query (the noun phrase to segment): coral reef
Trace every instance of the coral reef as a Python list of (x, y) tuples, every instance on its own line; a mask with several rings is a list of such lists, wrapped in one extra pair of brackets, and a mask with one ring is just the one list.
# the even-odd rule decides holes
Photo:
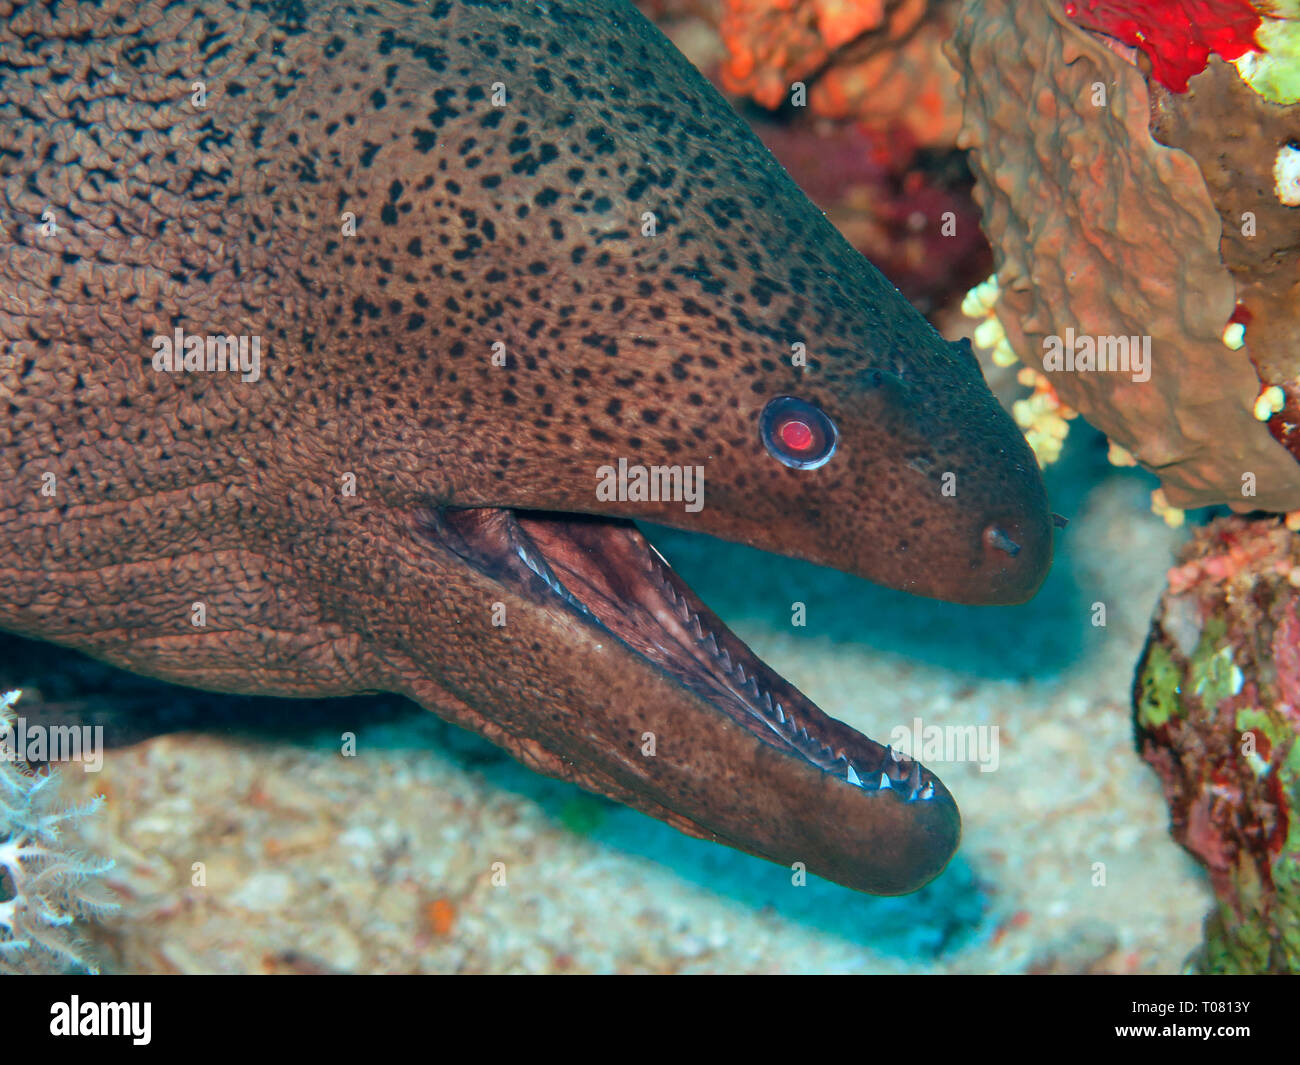
[[(1150, 342), (1150, 375), (1080, 369), (1052, 372), (1053, 392), (1161, 478), (1168, 508), (1224, 503), (1241, 511), (1300, 509), (1300, 466), (1272, 436), (1300, 410), (1266, 411), (1267, 427), (1255, 414), (1261, 397), (1270, 387), (1291, 388), (1300, 368), (1280, 306), (1295, 307), (1296, 229), (1276, 221), (1288, 209), (1275, 201), (1255, 221), (1264, 238), (1237, 255), (1228, 222), (1248, 202), (1263, 211), (1253, 173), (1269, 175), (1262, 188), (1270, 191), (1277, 146), (1263, 143), (1296, 116), (1260, 99), (1219, 58), (1191, 82), (1192, 92), (1173, 103), (1174, 94), (1142, 75), (1134, 49), (1079, 28), (1053, 0), (989, 0), (963, 6), (949, 53), (963, 80), (964, 122), (959, 144), (970, 149), (986, 234), (994, 245), (999, 295), (995, 313), (1011, 349), (1035, 369), (1044, 365), (1045, 345), (1066, 337), (1113, 345)], [(1234, 77), (1240, 90), (1223, 108), (1208, 104), (1199, 79), (1218, 79)], [(1230, 40), (1203, 36), (1204, 46), (1231, 55), (1241, 43), (1240, 32)], [(1154, 102), (1158, 134), (1200, 150), (1197, 155), (1160, 144), (1150, 128)], [(1244, 157), (1225, 156), (1223, 181), (1213, 170), (1218, 154), (1240, 142)], [(1244, 96), (1256, 107), (1249, 120), (1225, 115)], [(1144, 32), (1145, 43), (1172, 64), (1171, 45)], [(1259, 135), (1247, 128), (1261, 115), (1271, 122)], [(1114, 12), (1123, 5), (1085, 5)]]
[(1300, 107), (1279, 107), (1264, 100), (1245, 85), (1231, 66), (1215, 59), (1181, 96), (1152, 85), (1151, 130), (1159, 142), (1187, 153), (1197, 164), (1222, 224), (1221, 257), (1235, 284), (1236, 320), (1243, 323), (1249, 353), (1264, 386), (1281, 390), (1283, 401), (1254, 414), (1293, 455), (1300, 457), (1300, 275), (1300, 231), (1287, 182), (1292, 139), (1300, 126)]
[(23, 772), (4, 741), (14, 734), (16, 717), (12, 710), (20, 692), (12, 691), (0, 696), (0, 973), (97, 971), (73, 927), (78, 916), (98, 916), (118, 907), (100, 878), (112, 867), (113, 861), (86, 856), (68, 847), (61, 834), (68, 825), (94, 812), (103, 800), (97, 798), (81, 805), (69, 805), (60, 793), (60, 776), (56, 773)]
[(806, 83), (808, 109), (814, 114), (837, 119), (852, 118), (878, 130), (902, 129), (908, 141), (923, 146), (951, 146), (957, 133), (959, 111), (956, 76), (942, 55), (942, 43), (950, 34), (955, 1), (944, 0), (876, 0), (848, 3), (843, 0), (662, 0), (642, 5), (654, 16), (691, 13), (717, 29), (727, 53), (718, 73), (726, 91), (752, 99), (764, 108), (776, 109), (789, 101), (794, 83)]
[(1179, 93), (1185, 90), (1190, 77), (1203, 71), (1212, 53), (1231, 61), (1257, 50), (1256, 34), (1262, 18), (1247, 0), (1076, 0), (1064, 4), (1064, 13), (1082, 26), (1141, 49), (1151, 63), (1153, 76), (1162, 84)]
[(1138, 672), (1134, 692), (1140, 752), (1161, 778), (1169, 804), (1174, 837), (1206, 867), (1219, 902), (1206, 924), (1206, 942), (1193, 963), (1203, 972), (1300, 972), (1300, 743), (1300, 539), (1278, 521), (1227, 518), (1198, 531), (1171, 572)]
[(990, 250), (979, 229), (978, 212), (970, 196), (970, 175), (958, 156), (915, 151), (915, 146), (875, 135), (853, 123), (809, 122), (778, 123), (754, 121), (755, 130), (804, 190), (852, 244), (870, 258), (922, 313), (930, 314), (945, 306), (991, 268)]
[[(827, 0), (642, 0), (641, 6), (722, 89), (780, 113), (769, 117), (750, 107), (750, 124), (809, 196), (826, 212), (838, 229), (926, 315), (937, 313), (991, 269), (991, 257), (970, 192), (971, 175), (955, 145), (960, 116), (955, 74), (942, 53), (942, 42), (950, 33), (956, 2), (867, 4)], [(803, 82), (807, 97), (791, 107), (794, 84)]]

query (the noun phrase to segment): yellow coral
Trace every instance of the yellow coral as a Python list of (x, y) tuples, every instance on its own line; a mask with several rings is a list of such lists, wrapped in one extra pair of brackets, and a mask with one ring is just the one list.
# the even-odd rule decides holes
[(974, 343), (982, 349), (990, 351), (993, 364), (1002, 367), (1009, 367), (1019, 361), (1012, 348), (995, 310), (999, 292), (997, 279), (995, 274), (970, 290), (963, 299), (961, 310), (964, 315), (973, 319), (982, 319), (973, 332)]
[(1282, 411), (1286, 404), (1286, 394), (1280, 386), (1272, 385), (1263, 389), (1255, 401), (1253, 413), (1257, 421), (1267, 422), (1276, 414)]
[(1137, 460), (1129, 451), (1119, 444), (1112, 440), (1108, 440), (1108, 462), (1117, 467), (1137, 467)]
[(1170, 505), (1162, 487), (1152, 491), (1151, 502), (1151, 509), (1153, 513), (1162, 518), (1170, 528), (1180, 528), (1185, 522), (1186, 511)]
[[(1069, 429), (1068, 421), (1078, 414), (1062, 402), (1046, 376), (1026, 365), (1018, 372), (1017, 381), (1032, 390), (1032, 394), (1015, 402), (1012, 408), (1013, 417), (1022, 429), (1042, 468), (1059, 459)], [(1007, 367), (1019, 361), (995, 312), (1000, 290), (995, 274), (969, 291), (961, 304), (962, 313), (968, 317), (980, 320), (973, 333), (974, 341), (981, 349), (988, 350), (995, 365)]]

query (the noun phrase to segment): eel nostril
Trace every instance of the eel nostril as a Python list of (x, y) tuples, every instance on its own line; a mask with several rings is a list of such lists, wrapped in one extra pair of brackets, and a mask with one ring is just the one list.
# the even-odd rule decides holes
[(1014, 541), (1003, 529), (996, 525), (991, 525), (984, 530), (984, 540), (989, 546), (1002, 551), (1011, 557), (1015, 557), (1021, 549), (1019, 544)]

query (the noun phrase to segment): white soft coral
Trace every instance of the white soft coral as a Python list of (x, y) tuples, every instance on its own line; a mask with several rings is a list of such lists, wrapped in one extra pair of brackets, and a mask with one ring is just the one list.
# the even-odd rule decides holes
[[(114, 862), (78, 854), (61, 843), (60, 832), (65, 825), (96, 811), (103, 799), (71, 807), (62, 803), (57, 775), (24, 775), (0, 749), (0, 973), (74, 968), (95, 971), (71, 928), (77, 916), (97, 916), (118, 906), (100, 879)], [(13, 707), (20, 693), (16, 691), (0, 694), (0, 736), (13, 736), (16, 721)]]

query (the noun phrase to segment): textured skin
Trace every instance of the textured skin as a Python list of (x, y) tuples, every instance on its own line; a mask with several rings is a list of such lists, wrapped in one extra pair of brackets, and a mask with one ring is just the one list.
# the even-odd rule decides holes
[[(1160, 476), (1170, 502), (1179, 508), (1223, 503), (1243, 511), (1300, 509), (1300, 467), (1251, 414), (1262, 385), (1246, 349), (1230, 350), (1221, 342), (1237, 297), (1233, 276), (1220, 256), (1221, 222), (1195, 158), (1154, 142), (1150, 133), (1151, 101), (1140, 70), (1066, 19), (1057, 0), (991, 0), (966, 4), (950, 53), (963, 77), (965, 122), (960, 145), (969, 148), (987, 235), (995, 249), (1001, 295), (996, 311), (1014, 350), (1031, 366), (1042, 368), (1043, 339), (1052, 335), (1151, 336), (1151, 380), (1139, 384), (1123, 373), (1050, 374), (1058, 396)], [(1220, 151), (1218, 130), (1199, 132), (1207, 154)], [(1242, 476), (1255, 474), (1257, 496), (1242, 497)], [(1106, 106), (1093, 106), (1094, 84), (1106, 86)]]
[[(515, 595), (416, 533), (417, 516), (435, 505), (545, 508), (647, 517), (814, 560), (921, 593), (968, 601), (1015, 601), (1033, 594), (1050, 561), (1051, 529), (1036, 466), (1014, 425), (992, 400), (969, 353), (945, 343), (812, 207), (720, 98), (636, 10), (624, 2), (365, 4), (140, 4), (111, 0), (103, 6), (0, 3), (1, 330), (13, 359), (0, 384), (0, 626), (63, 643), (139, 672), (219, 690), (300, 696), (396, 690), (503, 745), (531, 767), (606, 793), (677, 825), (872, 891), (907, 891), (936, 873), (956, 843), (956, 808), (866, 795), (753, 738), (628, 648), (564, 613)], [(789, 470), (764, 452), (755, 429), (764, 402), (787, 391), (817, 402), (840, 424), (841, 453), (816, 471)], [(705, 466), (708, 504), (696, 515), (673, 505), (600, 504), (594, 469), (618, 458)], [(154, 372), (150, 339), (180, 326), (190, 332), (262, 335), (262, 378)], [(994, 522), (1022, 546), (1015, 559), (989, 546), (983, 531)], [(643, 731), (660, 735), (658, 758), (639, 757)], [(808, 343), (809, 369), (790, 366), (791, 343)], [(658, 236), (640, 236), (642, 211), (656, 212)], [(194, 80), (208, 85), (208, 107), (190, 105)], [(496, 81), (509, 92), (504, 110), (488, 100)], [(491, 625), (492, 603), (506, 604), (508, 625)], [(507, 344), (508, 366), (491, 364), (494, 342)], [(340, 235), (343, 212), (356, 214), (356, 236)], [(192, 624), (193, 603), (206, 604), (206, 628)], [(956, 474), (956, 497), (939, 491), (947, 471)], [(48, 207), (59, 232), (39, 230)]]

